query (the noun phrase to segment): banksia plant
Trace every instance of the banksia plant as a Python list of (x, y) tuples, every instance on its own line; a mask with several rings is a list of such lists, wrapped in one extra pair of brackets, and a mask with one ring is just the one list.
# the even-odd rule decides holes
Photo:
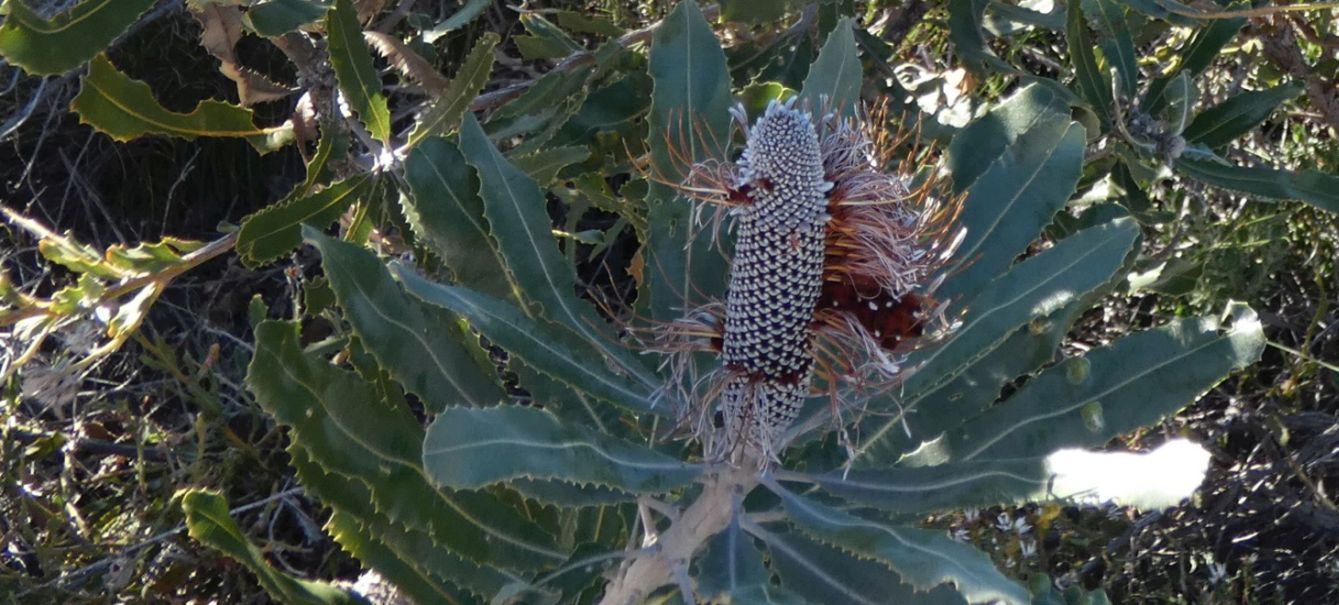
[[(993, 98), (956, 129), (922, 114), (895, 79), (864, 77), (867, 64), (888, 68), (896, 52), (843, 12), (850, 3), (809, 3), (790, 29), (771, 37), (736, 29), (730, 58), (696, 2), (680, 2), (656, 25), (624, 32), (614, 18), (521, 7), (523, 35), (502, 37), (469, 25), (491, 5), (472, 0), (427, 31), (417, 2), (190, 2), (204, 45), (244, 101), (292, 103), (269, 125), (244, 105), (204, 99), (189, 113), (171, 111), (101, 51), (156, 4), (150, 0), (84, 1), (50, 20), (11, 0), (1, 7), (0, 55), (32, 75), (85, 72), (70, 108), (90, 127), (118, 141), (150, 136), (243, 139), (260, 154), (298, 146), (307, 176), (217, 240), (92, 248), (6, 210), (5, 218), (41, 240), (38, 251), (78, 280), (39, 298), (0, 278), (0, 325), (29, 340), (5, 377), (41, 352), (43, 338), (110, 314), (95, 360), (126, 343), (172, 279), (231, 250), (249, 267), (280, 263), (303, 294), (283, 303), (254, 298), (246, 386), (268, 443), (286, 443), (286, 471), (327, 514), (324, 531), (364, 568), (368, 583), (415, 603), (682, 603), (1103, 602), (1103, 593), (1010, 576), (987, 554), (921, 522), (969, 506), (1110, 501), (1153, 509), (1175, 503), (1198, 485), (1208, 457), (1181, 441), (1145, 457), (1094, 452), (1124, 433), (1157, 423), (1259, 356), (1264, 340), (1253, 311), (1233, 303), (1221, 315), (1179, 318), (1065, 355), (1061, 345), (1080, 314), (1124, 286), (1140, 255), (1141, 231), (1125, 198), (1097, 199), (1096, 190), (1141, 194), (1159, 169), (1254, 194), (1332, 204), (1333, 176), (1242, 171), (1214, 153), (1285, 89), (1194, 115), (1194, 77), (1227, 39), (1224, 19), (1198, 30), (1179, 75), (1153, 81), (1140, 110), (1171, 109), (1180, 154), (1155, 153), (1113, 113), (1139, 75), (1128, 30), (1100, 48), (1123, 74), (1115, 98), (1097, 69), (1080, 1), (1066, 7), (1075, 92), (1058, 82), (1021, 81), (1011, 66)], [(373, 595), (338, 584), (289, 577), (251, 543), (222, 496), (187, 489), (178, 498), (191, 536), (241, 562), (277, 600), (299, 603), (363, 603)], [(954, 44), (972, 68), (1000, 67), (979, 33), (980, 3), (952, 3)], [(296, 82), (276, 83), (244, 66), (234, 46), (246, 35), (293, 64)], [(499, 88), (491, 79), (496, 55), (513, 52), (543, 67), (535, 79)], [(937, 152), (912, 154), (900, 132), (923, 124)], [(1175, 467), (1164, 486), (1105, 481), (1110, 474), (1144, 475)], [(715, 15), (728, 20), (771, 3), (729, 2)], [(1123, 28), (1133, 12), (1102, 21)], [(1068, 206), (1082, 188), (1084, 212)]]

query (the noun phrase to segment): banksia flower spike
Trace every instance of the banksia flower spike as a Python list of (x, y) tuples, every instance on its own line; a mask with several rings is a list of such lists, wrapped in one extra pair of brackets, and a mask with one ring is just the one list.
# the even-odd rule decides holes
[[(913, 193), (903, 177), (880, 172), (888, 158), (876, 143), (888, 138), (867, 132), (864, 120), (827, 114), (817, 119), (791, 99), (783, 103), (773, 102), (748, 130), (745, 148), (737, 162), (711, 161), (695, 165), (680, 190), (730, 210), (736, 239), (726, 302), (708, 304), (661, 328), (656, 345), (664, 352), (685, 353), (707, 350), (719, 352), (722, 366), (699, 383), (691, 418), (711, 457), (736, 460), (742, 452), (764, 464), (779, 457), (786, 435), (817, 380), (835, 395), (840, 381), (860, 385), (889, 383), (900, 375), (896, 354), (906, 340), (920, 336), (929, 316), (927, 284), (953, 251), (951, 205), (942, 207), (931, 194), (933, 182)], [(689, 355), (678, 355), (673, 361), (679, 369), (691, 363)], [(740, 106), (733, 112), (740, 123), (748, 122)]]

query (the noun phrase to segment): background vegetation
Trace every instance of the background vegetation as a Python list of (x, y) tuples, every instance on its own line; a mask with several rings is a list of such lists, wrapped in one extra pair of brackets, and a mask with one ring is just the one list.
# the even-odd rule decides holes
[[(343, 333), (319, 256), (293, 229), (272, 237), (246, 234), (258, 213), (333, 181), (308, 219), (359, 236), (392, 257), (423, 258), (397, 234), (409, 232), (390, 192), (356, 178), (383, 157), (333, 152), (321, 145), (374, 149), (392, 133), (413, 132), (425, 105), (455, 121), (467, 108), (485, 118), (487, 133), (548, 188), (552, 224), (587, 296), (614, 305), (635, 300), (637, 233), (648, 228), (631, 162), (643, 152), (650, 88), (645, 55), (653, 30), (674, 3), (554, 2), (523, 4), (359, 1), (353, 26), (385, 33), (367, 39), (376, 58), (362, 67), (387, 84), (381, 106), (354, 106), (351, 140), (316, 137), (312, 116), (326, 115), (320, 84), (358, 66), (303, 58), (304, 47), (262, 33), (302, 27), (325, 53), (341, 36), (309, 2), (145, 2), (123, 34), (69, 42), (61, 51), (111, 44), (106, 54), (55, 65), (22, 44), (24, 6), (47, 18), (78, 3), (9, 1), (0, 35), (0, 139), (6, 215), (0, 283), (0, 419), (0, 600), (11, 602), (206, 601), (249, 602), (268, 598), (251, 570), (186, 536), (182, 505), (208, 511), (215, 501), (182, 502), (178, 489), (203, 486), (224, 495), (239, 529), (273, 568), (304, 578), (352, 580), (361, 566), (323, 531), (331, 513), (295, 480), (287, 435), (244, 385), (260, 319), (301, 317), (304, 343)], [(1190, 435), (1214, 452), (1209, 480), (1194, 500), (1164, 513), (1038, 505), (959, 511), (926, 520), (986, 550), (1009, 573), (1105, 590), (1113, 602), (1329, 602), (1339, 598), (1339, 513), (1332, 487), (1339, 479), (1339, 345), (1334, 276), (1339, 254), (1339, 144), (1339, 13), (1335, 9), (1098, 0), (1060, 3), (908, 2), (727, 2), (707, 7), (745, 102), (777, 94), (769, 81), (797, 90), (840, 15), (856, 16), (866, 98), (885, 97), (905, 122), (921, 121), (925, 141), (947, 146), (957, 128), (1031, 84), (1066, 95), (1086, 138), (1079, 188), (1037, 248), (1106, 219), (1113, 202), (1137, 218), (1144, 243), (1129, 278), (1076, 321), (1060, 348), (1074, 355), (1175, 317), (1217, 314), (1233, 299), (1259, 310), (1269, 345), (1260, 360), (1158, 427), (1124, 436), (1111, 445), (1135, 450), (1171, 435)], [(204, 98), (251, 106), (250, 122), (268, 130), (239, 137), (195, 136), (228, 129), (232, 108), (205, 105), (206, 122), (140, 124), (111, 114), (93, 93), (136, 95), (126, 78), (144, 82), (164, 111), (187, 114)], [(23, 323), (40, 308), (60, 319), (48, 327)], [(349, 213), (335, 199), (354, 189), (365, 201)], [(525, 96), (539, 81), (558, 88)]]

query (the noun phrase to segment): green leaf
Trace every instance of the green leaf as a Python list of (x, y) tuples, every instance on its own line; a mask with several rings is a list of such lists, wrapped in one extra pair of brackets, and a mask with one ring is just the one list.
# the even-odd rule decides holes
[(460, 146), (467, 162), (477, 169), (480, 180), (480, 195), (484, 202), (484, 212), (508, 272), (518, 287), (521, 300), (534, 305), (542, 316), (565, 327), (585, 340), (606, 359), (645, 384), (657, 384), (658, 379), (618, 343), (615, 336), (601, 330), (606, 324), (589, 304), (577, 298), (575, 273), (561, 253), (553, 236), (544, 193), (536, 182), (507, 161), (488, 139), (473, 115), (468, 115), (462, 123)]
[(373, 137), (383, 142), (389, 141), (391, 132), (390, 115), (386, 99), (382, 92), (382, 83), (373, 63), (371, 52), (364, 39), (356, 10), (351, 0), (336, 0), (326, 17), (326, 28), (330, 59), (341, 93)]
[(452, 310), (466, 319), (489, 340), (544, 374), (601, 399), (638, 413), (668, 414), (663, 403), (658, 408), (651, 387), (614, 373), (600, 360), (602, 356), (589, 342), (576, 338), (569, 333), (525, 316), (520, 309), (508, 303), (467, 289), (429, 282), (398, 263), (391, 266), (410, 294), (432, 304)]
[(582, 162), (590, 157), (590, 150), (582, 146), (564, 146), (551, 148), (511, 158), (516, 168), (520, 170), (542, 186), (546, 186), (555, 179), (559, 171), (568, 166)]
[(1098, 68), (1094, 52), (1094, 46), (1088, 32), (1082, 9), (1082, 0), (1069, 0), (1067, 4), (1067, 23), (1066, 34), (1075, 76), (1075, 83), (1081, 96), (1091, 105), (1106, 126), (1111, 123), (1111, 109), (1113, 105), (1111, 87), (1107, 74)]
[(1029, 604), (1030, 596), (1026, 589), (1002, 574), (985, 554), (968, 545), (956, 542), (940, 531), (888, 525), (854, 516), (782, 489), (773, 489), (780, 497), (791, 522), (808, 534), (822, 541), (866, 558), (873, 558), (887, 565), (916, 590), (928, 590), (949, 582), (970, 602), (1001, 601), (1012, 604)]
[(291, 443), (288, 449), (296, 475), (306, 491), (334, 512), (326, 529), (345, 550), (424, 602), (469, 602), (468, 592), (482, 598), (490, 597), (509, 584), (521, 578), (494, 565), (482, 566), (468, 561), (445, 547), (443, 542), (435, 539), (427, 527), (401, 525), (376, 510), (373, 492), (361, 481), (324, 470), (300, 444)]
[(850, 18), (844, 18), (836, 26), (828, 37), (817, 58), (810, 67), (799, 96), (817, 111), (833, 110), (848, 115), (854, 112), (860, 103), (860, 91), (863, 78), (863, 71), (853, 33), (854, 21)]
[(663, 493), (689, 484), (702, 473), (702, 469), (642, 446), (577, 425), (565, 423), (547, 411), (523, 406), (496, 406), (489, 408), (451, 407), (440, 413), (428, 430), (423, 453), (424, 466), (437, 484), (456, 489), (475, 489), (518, 478), (562, 481), (580, 484), (592, 484), (635, 493)]
[[(921, 440), (932, 438), (989, 405), (998, 393), (999, 383), (1015, 376), (998, 376), (996, 381), (987, 382), (979, 396), (972, 396), (971, 388), (984, 379), (970, 375), (971, 369), (996, 350), (1014, 359), (1026, 359), (1020, 337), (1015, 337), (1020, 327), (1036, 321), (1044, 321), (1110, 281), (1122, 266), (1140, 234), (1135, 221), (1125, 218), (1081, 231), (1015, 266), (1009, 272), (988, 284), (967, 305), (968, 311), (947, 343), (909, 355), (905, 365), (916, 368), (890, 403), (873, 403), (871, 407), (888, 411), (889, 415), (875, 415), (862, 427), (860, 444), (850, 458), (855, 465), (864, 467), (890, 464)], [(973, 381), (958, 382), (969, 375)]]
[(537, 13), (523, 13), (520, 18), (522, 25), (530, 35), (513, 37), (518, 50), (526, 60), (556, 59), (565, 57), (583, 51), (583, 47), (560, 28)]
[(695, 562), (698, 593), (702, 597), (712, 599), (720, 595), (736, 595), (748, 588), (769, 585), (771, 575), (763, 564), (763, 554), (753, 543), (752, 539), (741, 530), (737, 513), (726, 528), (714, 536), (706, 543), (706, 551)]
[(478, 40), (465, 59), (443, 95), (436, 99), (418, 118), (413, 129), (409, 135), (407, 145), (413, 148), (430, 136), (443, 135), (458, 127), (460, 119), (479, 92), (487, 82), (492, 70), (494, 59), (493, 50), (500, 38), (493, 32), (485, 32)]
[(27, 6), (23, 0), (6, 0), (0, 8), (5, 17), (4, 23), (0, 25), (0, 55), (10, 64), (16, 66), (33, 75), (55, 75), (74, 69), (101, 52), (155, 4), (155, 0), (84, 0), (50, 19), (44, 19)]
[(410, 598), (415, 603), (442, 603), (448, 605), (482, 602), (443, 582), (418, 569), (407, 560), (399, 556), (383, 542), (387, 537), (375, 535), (366, 525), (351, 516), (334, 510), (324, 528), (346, 552), (350, 553), (366, 566), (376, 570), (383, 579), (394, 584), (401, 594)]
[(900, 581), (898, 576), (886, 565), (878, 561), (856, 556), (806, 537), (800, 532), (781, 529), (765, 530), (755, 525), (745, 528), (752, 534), (763, 540), (767, 547), (772, 567), (784, 585), (812, 602), (828, 605), (880, 605), (888, 603), (914, 603), (918, 605), (966, 605), (966, 601), (951, 587), (943, 586), (928, 591), (917, 591)]
[(1140, 81), (1133, 40), (1122, 4), (1122, 0), (1094, 0), (1098, 9), (1096, 20), (1101, 25), (1110, 43), (1103, 45), (1109, 63), (1113, 64), (1120, 76), (1123, 91), (1127, 98), (1132, 98), (1136, 95), (1138, 85)]
[(262, 587), (274, 598), (286, 603), (298, 604), (327, 605), (337, 604), (356, 605), (364, 602), (360, 599), (332, 585), (294, 578), (271, 567), (259, 549), (248, 541), (236, 523), (230, 516), (226, 500), (220, 494), (196, 489), (188, 489), (178, 493), (190, 536), (200, 542), (227, 555), (255, 573)]
[(1294, 81), (1262, 91), (1248, 91), (1232, 97), (1198, 114), (1182, 134), (1188, 143), (1199, 143), (1212, 148), (1220, 147), (1249, 132), (1271, 115), (1278, 105), (1297, 96), (1304, 88), (1302, 83)]
[(495, 404), (506, 398), (489, 369), (480, 367), (462, 343), (463, 339), (474, 338), (454, 322), (451, 314), (406, 296), (374, 254), (364, 248), (326, 237), (307, 227), (303, 237), (321, 251), (324, 268), (346, 317), (365, 347), (390, 374), (410, 392), (417, 395), (431, 413), (439, 413), (448, 406), (461, 403), (478, 406)]
[(276, 37), (311, 24), (322, 18), (330, 8), (330, 4), (319, 0), (269, 0), (249, 6), (243, 17), (244, 23), (257, 34), (264, 37)]
[(244, 138), (258, 151), (262, 153), (278, 148), (287, 142), (292, 133), (282, 128), (258, 128), (252, 123), (252, 110), (214, 100), (200, 101), (191, 112), (184, 114), (169, 111), (158, 103), (147, 84), (130, 78), (118, 71), (105, 55), (97, 55), (90, 63), (87, 74), (82, 78), (80, 91), (71, 104), (71, 110), (79, 115), (81, 121), (118, 141), (126, 141), (149, 134), (159, 134), (191, 140), (200, 137)]
[(290, 436), (327, 472), (355, 479), (368, 487), (377, 511), (394, 522), (412, 528), (426, 528), (438, 542), (469, 560), (516, 569), (536, 569), (561, 563), (566, 557), (548, 534), (490, 493), (434, 489), (421, 465), (423, 429), (408, 408), (390, 405), (356, 374), (330, 366), (326, 361), (301, 351), (296, 323), (268, 321), (256, 328), (256, 352), (249, 367), (247, 381), (258, 402), (281, 423), (290, 427)]
[(1007, 74), (1017, 73), (1018, 69), (1002, 59), (987, 47), (982, 23), (988, 0), (948, 0), (949, 20), (949, 39), (952, 43), (955, 52), (967, 68), (975, 72), (983, 72), (988, 69)]
[(1339, 176), (1314, 170), (1290, 171), (1258, 166), (1235, 166), (1208, 160), (1200, 160), (1184, 157), (1177, 159), (1174, 166), (1178, 172), (1207, 184), (1273, 199), (1289, 199), (1302, 201), (1329, 212), (1339, 213)]
[(650, 52), (649, 72), (654, 84), (648, 127), (648, 146), (656, 181), (651, 186), (646, 197), (649, 225), (654, 225), (642, 247), (646, 271), (644, 303), (639, 302), (651, 319), (668, 321), (678, 317), (684, 308), (693, 306), (689, 298), (695, 292), (707, 298), (722, 298), (727, 278), (724, 260), (712, 245), (711, 233), (698, 233), (693, 221), (697, 202), (679, 195), (667, 183), (681, 183), (691, 164), (709, 158), (724, 159), (731, 128), (729, 109), (732, 102), (724, 51), (695, 2), (680, 2), (655, 31)]
[(409, 194), (401, 198), (402, 208), (417, 237), (427, 242), (446, 265), (457, 283), (497, 298), (512, 299), (519, 290), (507, 272), (501, 254), (492, 238), (481, 200), (477, 197), (478, 179), (455, 145), (440, 137), (430, 137), (412, 149), (405, 161), (405, 179), (408, 184)]
[[(1096, 447), (1121, 434), (1153, 423), (1189, 404), (1233, 370), (1242, 368), (1257, 360), (1265, 342), (1260, 323), (1250, 309), (1234, 308), (1235, 320), (1230, 328), (1222, 330), (1219, 322), (1211, 318), (1181, 319), (1162, 327), (1130, 335), (1081, 357), (1056, 365), (1029, 381), (1017, 393), (909, 456), (913, 464), (936, 464), (951, 461), (1039, 456), (1064, 447)], [(1074, 363), (1087, 366), (1075, 373)]]
[(424, 41), (431, 44), (451, 31), (461, 28), (480, 16), (491, 3), (491, 0), (468, 0), (449, 17), (423, 32)]
[(883, 511), (897, 514), (924, 515), (946, 510), (1052, 500), (1050, 485), (1051, 474), (1043, 457), (1018, 459), (957, 462), (934, 466), (870, 470), (836, 471), (820, 475), (806, 475), (804, 479), (815, 483), (827, 493), (855, 503), (875, 507)]
[(1071, 120), (1063, 100), (1046, 88), (1032, 84), (960, 131), (949, 146), (949, 163), (955, 192), (968, 191), (958, 223), (966, 229), (965, 237), (955, 256), (957, 262), (937, 295), (945, 299), (976, 291), (1005, 269), (1033, 241), (1073, 193), (1082, 169), (1085, 134), (1083, 127)]
[(296, 248), (301, 242), (301, 225), (305, 223), (324, 228), (340, 216), (354, 201), (367, 194), (372, 187), (372, 177), (360, 174), (335, 183), (316, 193), (307, 195), (292, 195), (243, 219), (236, 248), (244, 261), (253, 266), (269, 263)]

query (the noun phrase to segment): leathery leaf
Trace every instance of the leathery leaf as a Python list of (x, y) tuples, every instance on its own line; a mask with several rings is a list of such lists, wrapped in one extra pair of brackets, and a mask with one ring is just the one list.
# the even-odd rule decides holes
[(436, 489), (430, 482), (421, 464), (423, 429), (407, 408), (392, 406), (377, 396), (373, 388), (354, 373), (330, 366), (325, 360), (308, 355), (301, 350), (296, 324), (268, 320), (256, 328), (256, 350), (246, 379), (258, 402), (291, 431), (291, 435), (323, 469), (358, 480), (368, 486), (378, 512), (395, 522), (411, 527), (426, 527), (446, 547), (468, 559), (515, 569), (534, 569), (561, 563), (567, 556), (556, 547), (555, 539), (490, 493)]
[(574, 483), (595, 484), (637, 493), (662, 493), (687, 485), (702, 472), (701, 467), (688, 464), (640, 445), (596, 432), (585, 427), (567, 423), (546, 411), (530, 407), (505, 405), (488, 408), (451, 407), (439, 414), (428, 431), (423, 450), (423, 466), (436, 483), (453, 489), (472, 489), (519, 478), (560, 480)]

